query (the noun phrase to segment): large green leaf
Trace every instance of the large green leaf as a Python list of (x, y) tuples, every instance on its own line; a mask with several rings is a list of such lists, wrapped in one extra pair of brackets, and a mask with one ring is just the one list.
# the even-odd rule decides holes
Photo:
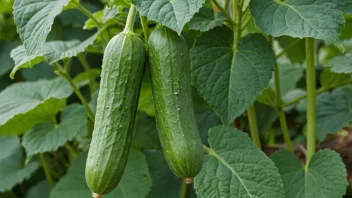
[(249, 34), (241, 39), (237, 47), (233, 47), (233, 32), (224, 26), (220, 28), (216, 28), (197, 37), (194, 46), (191, 50), (192, 69), (193, 81), (200, 94), (210, 105), (221, 118), (224, 124), (228, 125), (248, 107), (268, 84), (272, 75), (272, 71), (275, 66), (276, 62), (275, 56), (272, 49), (264, 36), (257, 34)]
[(323, 88), (328, 88), (333, 86), (337, 86), (342, 83), (350, 79), (351, 78), (349, 74), (339, 73), (335, 73), (331, 71), (331, 68), (327, 67), (329, 68), (324, 68), (320, 75), (320, 82)]
[(19, 43), (19, 41), (12, 42), (4, 41), (0, 41), (0, 64), (1, 62), (0, 71), (0, 76), (4, 75), (6, 73), (12, 68), (14, 64), (10, 56), (10, 53), (12, 49), (16, 47)]
[(352, 0), (342, 0), (344, 8), (345, 13), (352, 14)]
[(20, 145), (20, 141), (18, 137), (16, 136), (12, 136), (8, 137), (4, 136), (5, 137), (0, 137), (0, 160), (1, 160), (13, 154)]
[(195, 187), (198, 197), (202, 198), (217, 197), (232, 197), (281, 198), (284, 196), (283, 185), (278, 171), (273, 162), (259, 149), (252, 143), (248, 135), (232, 127), (218, 126), (209, 130), (209, 142), (211, 147), (208, 152), (208, 155), (205, 156), (203, 168), (199, 174), (195, 179)]
[(19, 46), (11, 51), (11, 56), (15, 62), (15, 66), (12, 71), (10, 76), (13, 78), (15, 73), (22, 68), (29, 68), (45, 60), (50, 64), (52, 64), (58, 61), (66, 58), (70, 58), (82, 52), (84, 52), (87, 47), (93, 44), (98, 34), (96, 33), (81, 43), (79, 40), (65, 41), (51, 41), (44, 43), (42, 48), (35, 53), (37, 54), (32, 55), (28, 55), (24, 45)]
[(75, 137), (79, 135), (83, 131), (85, 131), (87, 122), (85, 110), (81, 105), (77, 104), (73, 104), (66, 107), (63, 111), (61, 115), (61, 121), (59, 125), (54, 124), (50, 123), (44, 123), (36, 126), (26, 133), (23, 137), (22, 144), (26, 151), (28, 156), (34, 155), (40, 153), (57, 150), (61, 146), (63, 146), (66, 142), (71, 140)]
[(50, 193), (50, 187), (47, 181), (45, 180), (43, 181), (42, 181), (37, 184), (29, 189), (27, 193), (26, 198), (48, 198)]
[(209, 31), (211, 29), (222, 25), (225, 18), (221, 13), (215, 14), (213, 13), (213, 9), (204, 7), (203, 7), (198, 11), (200, 12), (196, 13), (190, 21), (189, 24), (190, 28), (195, 30), (199, 30), (203, 32)]
[(331, 198), (339, 198), (344, 195), (348, 184), (346, 179), (347, 175), (345, 167), (338, 153), (327, 149), (326, 150), (322, 150), (313, 155), (307, 168), (304, 167), (294, 154), (286, 150), (282, 150), (274, 153), (271, 157), (275, 164), (278, 168), (284, 184), (285, 194), (287, 198), (324, 198), (322, 197)]
[(138, 112), (138, 119), (135, 124), (135, 131), (133, 135), (131, 145), (133, 148), (142, 149), (146, 149), (161, 150), (161, 145), (159, 137), (156, 126), (156, 122), (155, 119), (142, 112)]
[(151, 175), (153, 180), (151, 190), (147, 198), (180, 198), (180, 185), (183, 181), (175, 176), (170, 169), (165, 159), (164, 155), (162, 151), (156, 151), (147, 151), (146, 154), (147, 161), (149, 169)]
[(352, 53), (348, 53), (343, 56), (337, 56), (329, 60), (326, 65), (331, 67), (331, 71), (335, 73), (345, 73), (349, 74), (352, 73)]
[(24, 43), (26, 55), (28, 56), (37, 54), (37, 51), (41, 48), (45, 41), (47, 36), (49, 33), (55, 17), (62, 12), (63, 7), (71, 1), (69, 0), (15, 0), (13, 7), (14, 11), (14, 21), (17, 26), (17, 30), (21, 39)]
[(336, 43), (340, 43), (339, 36), (340, 31), (344, 22), (344, 19), (342, 15), (342, 0), (288, 0), (284, 1), (274, 0), (252, 0), (250, 3), (250, 11), (256, 22), (256, 25), (264, 32), (276, 37), (286, 35), (293, 37), (305, 38), (306, 37), (311, 37)]
[(35, 161), (28, 163), (29, 164), (24, 164), (24, 157), (23, 150), (18, 145), (16, 149), (11, 155), (4, 159), (0, 160), (0, 192), (7, 191), (5, 190), (10, 190), (17, 184), (21, 183), (24, 179), (28, 179), (34, 171), (36, 171), (40, 164)]
[(52, 80), (43, 80), (32, 82), (17, 83), (8, 87), (0, 93), (0, 135), (17, 135), (23, 133), (37, 124), (45, 122), (51, 122), (58, 111), (59, 111), (65, 106), (66, 98), (72, 94), (72, 91), (67, 82), (61, 78), (57, 78)]
[(326, 93), (322, 94), (317, 97), (317, 138), (322, 141), (328, 133), (336, 133), (344, 127), (348, 125), (352, 120), (352, 87), (346, 87), (337, 89), (330, 93)]
[[(148, 167), (146, 162), (145, 155), (139, 151), (132, 149), (130, 149), (127, 165), (122, 179), (116, 189), (110, 193), (104, 196), (104, 198), (117, 198), (146, 197), (149, 191), (152, 184), (151, 182), (151, 178), (148, 171)], [(81, 154), (73, 163), (66, 176), (65, 176), (59, 181), (51, 192), (50, 198), (61, 198), (65, 197), (84, 198), (91, 197), (91, 192), (86, 183), (84, 169), (85, 171), (86, 154)]]
[(142, 15), (147, 17), (149, 20), (153, 20), (158, 22), (172, 29), (180, 34), (185, 24), (190, 21), (194, 14), (198, 12), (205, 0), (186, 0), (188, 1), (180, 0), (171, 0), (173, 1), (167, 0), (131, 0), (136, 6), (138, 10)]

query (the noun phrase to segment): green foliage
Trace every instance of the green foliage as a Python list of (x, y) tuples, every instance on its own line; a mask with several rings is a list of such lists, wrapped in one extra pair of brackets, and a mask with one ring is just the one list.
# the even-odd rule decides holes
[[(131, 148), (125, 172), (119, 186), (113, 191), (104, 197), (109, 198), (122, 197), (120, 198), (135, 197), (145, 197), (148, 193), (150, 189), (151, 185), (151, 179), (148, 173), (148, 167), (146, 163), (145, 155), (139, 151), (132, 149)], [(67, 197), (73, 195), (77, 198), (85, 198), (91, 196), (91, 192), (86, 183), (84, 176), (85, 164), (87, 156), (86, 154), (81, 154), (78, 158), (74, 160), (71, 167), (68, 172), (57, 184), (50, 194), (50, 198), (58, 198)]]
[(225, 125), (230, 125), (236, 117), (243, 113), (246, 107), (253, 103), (255, 99), (268, 84), (272, 74), (272, 70), (276, 63), (273, 51), (263, 36), (258, 34), (250, 34), (246, 36), (241, 40), (236, 49), (232, 44), (233, 37), (231, 32), (226, 26), (208, 31), (197, 38), (191, 52), (193, 83), (199, 91), (200, 95), (207, 101), (221, 118)]
[(256, 22), (256, 25), (264, 32), (276, 37), (285, 35), (302, 38), (307, 37), (311, 37), (336, 43), (340, 43), (338, 36), (344, 21), (341, 10), (342, 10), (342, 2), (339, 0), (322, 1), (318, 0), (288, 0), (283, 2), (272, 0), (258, 0), (250, 2), (250, 11)]
[[(136, 6), (139, 12), (150, 20), (154, 20), (166, 26), (179, 33), (181, 32), (185, 24), (190, 21), (194, 14), (198, 12), (205, 0), (196, 0), (182, 1), (178, 0), (174, 1), (162, 0), (157, 1), (151, 0), (131, 0)], [(161, 9), (164, 11), (160, 12), (160, 10)]]
[(277, 169), (272, 161), (266, 157), (266, 155), (253, 145), (247, 135), (241, 131), (233, 128), (222, 126), (218, 126), (209, 130), (209, 143), (212, 147), (208, 150), (202, 170), (195, 180), (195, 188), (199, 197), (264, 197), (262, 198), (271, 197), (283, 197), (283, 188), (281, 179)]
[[(93, 196), (84, 177), (89, 145), (116, 152), (116, 145), (122, 146), (121, 139), (103, 144), (99, 141), (91, 142), (94, 125), (98, 127), (98, 120), (110, 122), (101, 125), (101, 130), (130, 125), (131, 149), (124, 155), (128, 162), (121, 181), (114, 190), (102, 198), (126, 197), (131, 198), (194, 198), (198, 197), (211, 198), (244, 197), (283, 198), (337, 198), (350, 196), (350, 188), (346, 191), (348, 172), (352, 167), (349, 162), (352, 119), (351, 109), (352, 87), (352, 0), (123, 0), (0, 0), (0, 198), (57, 198), (67, 197), (84, 198)], [(160, 56), (152, 60), (163, 67), (156, 71), (166, 87), (152, 87), (151, 82), (157, 83), (155, 76), (150, 79), (150, 72), (154, 65), (144, 64), (144, 57), (131, 53), (125, 57), (128, 47), (136, 48), (134, 44), (126, 46), (126, 40), (111, 48), (106, 46), (115, 35), (119, 34), (127, 24), (134, 26), (134, 31), (127, 34), (143, 42), (145, 49), (150, 52), (152, 47), (146, 42), (155, 28), (170, 28), (169, 33), (183, 42), (182, 48), (174, 47), (169, 39), (162, 48), (160, 35), (152, 39), (159, 45), (157, 52)], [(165, 157), (170, 151), (164, 151), (158, 132), (168, 129), (171, 136), (175, 141), (172, 149), (177, 148), (177, 156), (185, 155), (189, 157), (198, 152), (190, 146), (192, 142), (181, 144), (197, 129), (202, 140), (205, 159), (202, 170), (196, 177), (192, 185), (187, 185), (173, 173), (170, 167), (176, 162), (182, 162), (179, 156), (168, 162)], [(135, 72), (136, 64), (131, 64), (131, 70), (118, 70), (131, 59), (142, 61), (145, 71)], [(136, 115), (131, 116), (125, 111), (114, 117), (107, 113), (125, 109), (122, 99), (134, 103), (126, 108), (136, 110)], [(102, 67), (102, 57), (108, 54), (116, 54), (123, 59), (108, 58), (105, 62), (117, 68), (102, 73), (107, 64)], [(132, 81), (123, 81), (128, 77), (133, 78), (144, 72), (141, 88), (131, 87)], [(111, 157), (111, 161), (98, 165), (111, 170), (123, 170), (113, 164), (121, 157)], [(155, 110), (163, 100), (152, 92), (165, 93), (162, 99), (171, 98), (160, 112)], [(193, 92), (176, 101), (175, 92), (190, 88)], [(135, 20), (127, 22), (127, 16), (132, 4), (137, 8)], [(97, 110), (98, 96), (106, 99), (104, 109)], [(190, 54), (191, 72), (187, 72), (185, 60)], [(120, 92), (108, 85), (122, 86), (122, 80), (126, 86)], [(139, 95), (139, 100), (126, 99), (132, 92)], [(161, 114), (165, 115), (161, 125), (155, 122)], [(293, 145), (294, 153), (279, 148), (290, 148), (290, 141)], [(184, 130), (186, 134), (178, 134), (179, 130), (170, 130), (177, 127)], [(185, 130), (191, 121), (196, 128)], [(177, 108), (190, 114), (185, 117)], [(104, 139), (113, 140), (114, 133)], [(93, 157), (108, 157), (104, 153)], [(100, 174), (93, 165), (93, 172)], [(190, 82), (184, 80), (190, 74)], [(176, 108), (170, 107), (177, 103)]]
[(34, 82), (27, 82), (14, 84), (0, 93), (0, 135), (15, 135), (23, 133), (37, 124), (47, 122), (51, 122), (54, 118), (57, 112), (59, 112), (65, 105), (67, 97), (71, 95), (72, 91), (65, 81), (59, 78), (52, 80), (42, 80)]
[(347, 186), (347, 182), (346, 178), (347, 174), (344, 165), (341, 161), (340, 157), (336, 152), (326, 149), (318, 152), (312, 157), (310, 162), (307, 167), (302, 166), (301, 162), (297, 159), (295, 155), (286, 150), (282, 150), (275, 153), (270, 157), (278, 168), (283, 181), (285, 192), (285, 197), (319, 198), (320, 197), (342, 197), (344, 194)]
[(60, 124), (54, 123), (46, 123), (40, 124), (36, 126), (29, 131), (25, 133), (23, 137), (22, 144), (26, 151), (28, 156), (34, 155), (40, 153), (48, 152), (57, 150), (60, 146), (62, 146), (67, 142), (78, 136), (84, 132), (86, 128), (87, 120), (84, 109), (81, 105), (76, 104), (72, 104), (64, 108), (61, 114)]

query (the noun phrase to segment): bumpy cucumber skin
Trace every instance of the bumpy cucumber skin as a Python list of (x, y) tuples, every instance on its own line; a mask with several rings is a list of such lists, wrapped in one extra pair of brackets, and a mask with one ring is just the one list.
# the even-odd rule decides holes
[(97, 107), (92, 140), (87, 159), (85, 172), (87, 183), (92, 192), (101, 195), (111, 192), (119, 183), (124, 171), (126, 165), (130, 144), (131, 138), (133, 131), (139, 95), (145, 63), (146, 54), (143, 43), (137, 36), (130, 33), (120, 33), (112, 38), (105, 49), (102, 68), (100, 89), (97, 101)]
[(197, 127), (193, 108), (190, 79), (190, 64), (189, 51), (186, 43), (183, 37), (178, 35), (171, 30), (165, 27), (159, 27), (152, 32), (148, 42), (148, 54), (153, 96), (155, 111), (155, 116), (159, 135), (163, 148), (164, 154), (171, 169), (175, 175), (181, 178), (193, 178), (198, 174), (202, 167), (204, 154), (201, 141)]

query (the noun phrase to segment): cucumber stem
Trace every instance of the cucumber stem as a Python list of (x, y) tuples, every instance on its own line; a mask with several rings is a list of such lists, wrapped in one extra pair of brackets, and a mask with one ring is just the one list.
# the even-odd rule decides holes
[(180, 198), (187, 198), (188, 186), (188, 184), (186, 182), (182, 181), (181, 184)]
[(184, 180), (186, 184), (192, 184), (193, 182), (193, 178), (185, 178), (185, 180)]
[(137, 12), (136, 8), (132, 3), (128, 14), (128, 15), (125, 27), (123, 31), (125, 33), (133, 33), (134, 20)]
[(98, 194), (94, 193), (92, 193), (92, 197), (95, 198), (102, 198), (102, 196)]

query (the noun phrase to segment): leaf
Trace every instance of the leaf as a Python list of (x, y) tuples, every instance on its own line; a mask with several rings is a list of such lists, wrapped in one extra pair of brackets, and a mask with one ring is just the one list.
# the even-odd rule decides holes
[(10, 56), (10, 53), (12, 49), (16, 47), (19, 43), (18, 41), (9, 42), (7, 41), (0, 41), (0, 60), (1, 64), (0, 69), (0, 76), (4, 75), (6, 73), (10, 70), (14, 63), (13, 62)]
[(170, 169), (165, 159), (164, 155), (162, 151), (146, 151), (146, 157), (149, 169), (152, 179), (152, 186), (148, 198), (180, 198), (180, 189), (182, 180), (175, 176)]
[(316, 39), (320, 39), (335, 43), (340, 43), (339, 36), (340, 31), (344, 22), (342, 14), (342, 4), (340, 0), (288, 0), (284, 1), (268, 0), (254, 0), (250, 2), (250, 14), (254, 17), (256, 24), (262, 31), (275, 37), (284, 35), (301, 38), (312, 37)]
[(205, 0), (187, 0), (189, 1), (179, 0), (132, 0), (132, 2), (137, 8), (141, 15), (146, 16), (149, 20), (153, 20), (166, 26), (180, 34), (185, 24), (190, 21), (194, 14), (198, 12)]
[(196, 39), (194, 46), (191, 50), (191, 54), (193, 83), (198, 90), (200, 94), (210, 105), (221, 118), (224, 124), (228, 125), (248, 107), (268, 84), (272, 75), (272, 71), (275, 66), (276, 62), (275, 56), (270, 46), (265, 37), (259, 34), (249, 34), (242, 38), (236, 48), (232, 46), (233, 40), (233, 36), (232, 31), (225, 27), (212, 29), (208, 32), (204, 33)]
[(286, 51), (285, 53), (292, 63), (298, 63), (304, 61), (305, 61), (305, 41), (304, 39), (294, 38), (287, 36), (281, 36), (277, 38), (278, 41), (280, 46), (284, 49), (286, 49)]
[(18, 137), (17, 136), (13, 136), (11, 137), (0, 137), (0, 161), (5, 158), (13, 154), (20, 145), (20, 141)]
[(232, 127), (218, 126), (209, 130), (209, 142), (211, 147), (208, 151), (208, 155), (205, 156), (203, 168), (195, 179), (195, 187), (197, 194), (200, 198), (217, 197), (236, 197), (277, 198), (282, 198), (284, 194), (282, 182), (278, 171), (273, 162), (259, 149), (252, 143), (248, 135)]
[(322, 141), (328, 133), (335, 133), (340, 130), (344, 127), (348, 125), (351, 120), (352, 122), (352, 87), (345, 87), (334, 90), (332, 93), (325, 93), (317, 96), (317, 138)]
[(211, 127), (216, 126), (221, 124), (221, 121), (219, 117), (211, 110), (207, 108), (196, 108), (194, 111), (196, 119), (196, 121), (200, 136), (203, 143), (207, 144), (208, 142), (208, 132)]
[(311, 159), (307, 168), (304, 167), (294, 154), (286, 150), (281, 150), (271, 155), (271, 158), (279, 169), (284, 185), (285, 193), (285, 197), (315, 198), (330, 197), (328, 198), (341, 197), (345, 194), (346, 188), (348, 184), (346, 179), (347, 175), (345, 167), (338, 153), (327, 149), (324, 149), (314, 154)]
[(117, 15), (119, 10), (119, 6), (114, 6), (110, 7), (106, 6), (104, 9), (104, 13), (102, 22), (105, 23), (109, 20), (113, 18)]
[(331, 68), (324, 68), (320, 75), (320, 82), (323, 88), (328, 88), (332, 86), (336, 86), (350, 79), (350, 75), (341, 73), (342, 74), (335, 73), (331, 71)]
[(344, 8), (344, 12), (350, 14), (352, 14), (352, 0), (342, 0), (342, 1)]
[(28, 56), (24, 45), (19, 46), (11, 51), (11, 56), (15, 63), (15, 65), (9, 77), (13, 78), (15, 73), (22, 68), (30, 68), (39, 63), (43, 61), (47, 60), (50, 65), (58, 61), (66, 58), (70, 58), (80, 53), (85, 51), (88, 46), (93, 44), (98, 34), (96, 33), (81, 43), (79, 40), (63, 41), (51, 41), (44, 43), (43, 47), (39, 50), (38, 50), (36, 54)]
[(45, 180), (40, 182), (39, 183), (32, 187), (28, 190), (26, 198), (48, 198), (50, 193), (50, 187), (47, 181)]
[[(95, 21), (90, 18), (85, 22), (85, 23), (83, 27), (84, 30), (89, 30), (94, 28), (98, 26), (97, 25)], [(102, 22), (102, 19), (104, 14), (104, 10), (99, 10), (101, 11), (98, 11), (92, 14), (95, 19), (100, 23)]]
[(54, 71), (54, 68), (49, 65), (49, 64), (45, 62), (42, 62), (38, 64), (37, 63), (35, 67), (31, 68), (25, 68), (21, 70), (20, 71), (20, 75), (23, 79), (25, 81), (37, 81), (43, 79), (52, 79), (56, 77), (57, 77), (57, 75)]
[[(150, 189), (151, 185), (151, 180), (150, 176), (148, 172), (148, 167), (146, 162), (145, 155), (139, 151), (132, 149), (130, 149), (127, 165), (122, 179), (117, 187), (110, 193), (104, 196), (104, 198), (117, 198), (146, 197)], [(78, 158), (74, 160), (66, 175), (57, 183), (51, 192), (50, 198), (60, 198), (67, 197), (84, 198), (91, 197), (91, 192), (86, 183), (84, 169), (85, 171), (85, 164), (87, 156), (86, 154), (81, 154)]]
[[(303, 75), (303, 67), (302, 67), (299, 65), (287, 63), (279, 63), (278, 65), (280, 78), (280, 82), (281, 94), (284, 95), (289, 91), (294, 89), (295, 87), (296, 89), (296, 85)], [(274, 91), (275, 89), (274, 79), (272, 78), (269, 84), (269, 88), (270, 86)]]
[(67, 5), (71, 0), (48, 0), (44, 1), (40, 0), (15, 0), (13, 5), (14, 13), (14, 19), (20, 37), (24, 44), (25, 51), (27, 56), (36, 55), (38, 50), (41, 48), (45, 41), (47, 36), (49, 33), (55, 17), (62, 12), (63, 7)]
[(133, 148), (142, 149), (152, 149), (159, 150), (161, 149), (161, 145), (158, 133), (156, 126), (156, 122), (155, 119), (142, 112), (138, 112), (138, 119), (135, 124), (135, 131), (132, 137), (132, 139), (131, 144)]
[(55, 41), (47, 42), (44, 47), (44, 51), (47, 51), (44, 55), (49, 64), (52, 64), (56, 62), (65, 58), (70, 58), (76, 56), (80, 53), (84, 52), (87, 47), (93, 44), (97, 37), (98, 33), (95, 33), (87, 39), (85, 41), (81, 42), (77, 40), (70, 41), (66, 42), (60, 41)]
[(154, 110), (154, 107), (152, 95), (152, 90), (150, 82), (142, 82), (139, 99), (138, 106), (138, 110), (144, 112), (150, 116), (153, 116), (153, 118), (155, 114)]
[(331, 67), (331, 71), (335, 73), (343, 73), (348, 74), (352, 73), (352, 53), (348, 53), (343, 56), (337, 56), (329, 60), (326, 65), (330, 67)]
[(274, 107), (276, 106), (276, 95), (273, 89), (271, 88), (266, 88), (266, 90), (265, 88), (257, 98), (258, 101), (263, 104)]
[(222, 25), (225, 19), (224, 15), (218, 13), (215, 17), (212, 9), (204, 7), (203, 7), (198, 11), (200, 12), (196, 13), (190, 21), (189, 24), (191, 29), (203, 31), (202, 32), (210, 31), (209, 30)]
[(93, 68), (89, 70), (84, 72), (80, 73), (73, 78), (73, 81), (78, 88), (84, 87), (85, 86), (89, 84), (89, 76), (90, 76), (95, 79), (99, 77), (100, 77), (101, 71), (101, 69), (100, 69)]
[(274, 122), (278, 117), (278, 115), (274, 108), (264, 105), (260, 103), (256, 103), (255, 106), (257, 122), (259, 132), (262, 134), (266, 133), (270, 128)]
[(38, 168), (39, 167), (39, 163), (35, 161), (33, 161), (25, 165), (24, 162), (24, 156), (21, 147), (17, 146), (15, 152), (11, 155), (4, 159), (0, 160), (0, 192), (4, 192), (5, 191), (10, 190), (17, 184), (21, 183), (24, 179), (28, 179)]
[(87, 122), (86, 114), (84, 109), (82, 105), (77, 104), (73, 104), (64, 108), (61, 117), (61, 121), (59, 125), (57, 125), (50, 123), (44, 123), (36, 126), (26, 133), (23, 137), (22, 144), (26, 151), (28, 156), (31, 156), (40, 153), (48, 152), (57, 150), (59, 147), (64, 145), (67, 141), (71, 141), (74, 137), (78, 136), (82, 131), (85, 131)]
[(52, 80), (43, 80), (32, 82), (17, 83), (7, 87), (7, 88), (0, 93), (0, 135), (18, 135), (23, 133), (37, 124), (45, 122), (51, 122), (58, 111), (65, 106), (66, 98), (72, 94), (72, 91), (68, 84), (61, 78), (56, 78)]

